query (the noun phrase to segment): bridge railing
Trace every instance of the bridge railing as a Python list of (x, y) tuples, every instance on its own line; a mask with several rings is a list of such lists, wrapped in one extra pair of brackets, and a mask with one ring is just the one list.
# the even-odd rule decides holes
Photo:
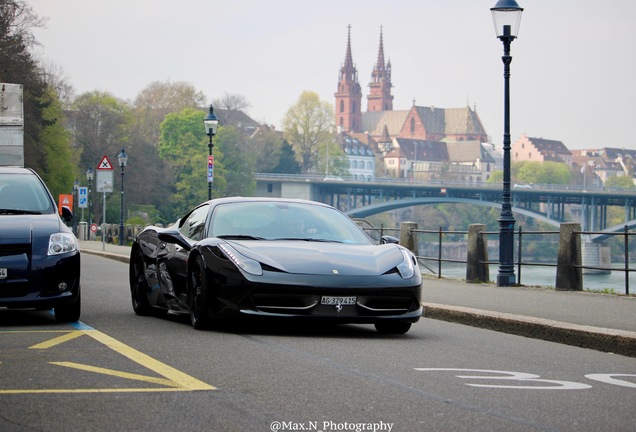
[[(417, 249), (415, 253), (419, 263), (439, 278), (443, 277), (443, 263), (460, 263), (468, 265), (467, 256), (468, 231), (437, 229), (410, 229)], [(522, 285), (522, 270), (526, 267), (536, 266), (550, 268), (556, 268), (560, 231), (524, 231), (520, 226), (515, 233), (516, 253), (514, 263), (517, 269), (517, 283)], [(636, 272), (636, 268), (630, 267), (630, 238), (636, 234), (629, 231), (629, 227), (625, 226), (623, 232), (612, 233), (589, 231), (576, 231), (572, 234), (583, 237), (600, 233), (607, 234), (622, 241), (624, 249), (622, 262), (619, 266), (598, 266), (577, 264), (573, 266), (585, 270), (597, 270), (609, 272), (623, 272), (625, 293), (629, 295), (629, 278), (630, 272)], [(479, 234), (485, 237), (484, 241), (488, 246), (488, 256), (498, 256), (498, 231), (483, 231)], [(382, 235), (391, 235), (398, 238), (401, 228), (386, 228), (382, 226), (378, 228), (363, 228), (378, 244)], [(499, 261), (488, 260), (479, 262), (486, 265), (497, 265)], [(436, 270), (426, 263), (436, 262)], [(536, 250), (540, 250), (541, 254), (537, 254)], [(488, 241), (488, 237), (495, 238)]]

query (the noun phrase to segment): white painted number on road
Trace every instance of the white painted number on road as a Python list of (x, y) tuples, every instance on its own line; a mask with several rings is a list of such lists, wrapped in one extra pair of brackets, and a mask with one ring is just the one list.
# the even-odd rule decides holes
[(636, 388), (636, 382), (632, 382), (616, 379), (612, 377), (632, 377), (636, 381), (636, 374), (589, 374), (584, 376), (589, 379), (598, 381), (614, 385), (622, 386), (632, 388)]
[(435, 368), (415, 368), (415, 370), (422, 371), (443, 371), (466, 372), (474, 372), (482, 374), (496, 374), (504, 376), (490, 375), (457, 375), (457, 378), (472, 380), (501, 380), (509, 382), (516, 382), (519, 384), (509, 384), (505, 385), (465, 383), (465, 385), (475, 387), (508, 389), (552, 390), (578, 390), (591, 388), (592, 386), (581, 383), (568, 381), (540, 379), (539, 375), (520, 372), (502, 371), (491, 370), (469, 369)]

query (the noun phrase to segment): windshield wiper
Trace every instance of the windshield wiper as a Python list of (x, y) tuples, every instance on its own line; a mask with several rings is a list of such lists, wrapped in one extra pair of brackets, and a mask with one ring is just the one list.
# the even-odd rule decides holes
[(13, 209), (0, 209), (0, 214), (29, 214), (33, 215), (38, 214), (42, 214), (42, 212), (38, 211), (25, 210)]
[(247, 235), (231, 234), (227, 234), (229, 235), (218, 235), (217, 238), (225, 239), (238, 240), (264, 240), (264, 238), (255, 236)]
[(296, 241), (319, 242), (338, 243), (342, 243), (341, 241), (318, 238), (314, 238), (294, 237), (289, 237), (285, 238), (276, 238), (271, 240), (291, 241), (289, 240)]

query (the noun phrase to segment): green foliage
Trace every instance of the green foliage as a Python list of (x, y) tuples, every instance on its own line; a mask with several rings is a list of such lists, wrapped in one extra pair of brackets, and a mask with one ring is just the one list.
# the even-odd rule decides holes
[(512, 163), (511, 171), (514, 181), (532, 184), (569, 184), (571, 179), (571, 170), (563, 163), (549, 161), (543, 162), (532, 162), (525, 161)]
[(618, 188), (631, 189), (636, 188), (633, 179), (627, 176), (612, 176), (605, 181), (604, 186), (610, 188)]
[(72, 151), (70, 143), (70, 134), (64, 125), (65, 117), (59, 100), (55, 92), (50, 87), (42, 98), (43, 103), (42, 118), (44, 126), (40, 134), (40, 142), (45, 154), (45, 168), (40, 174), (56, 200), (60, 193), (69, 193), (72, 189), (74, 181), (80, 175), (77, 171), (77, 161)]
[(487, 183), (502, 183), (503, 181), (503, 171), (499, 170), (495, 171), (493, 171), (487, 181)]
[(313, 172), (326, 175), (345, 177), (349, 175), (349, 161), (344, 152), (337, 142), (331, 140), (323, 143), (319, 146), (314, 166)]
[(299, 159), (303, 173), (310, 172), (316, 162), (316, 154), (320, 147), (333, 140), (333, 132), (334, 124), (333, 114), (334, 110), (331, 104), (320, 100), (317, 92), (305, 91), (300, 96), (296, 104), (289, 108), (283, 120), (283, 126), (285, 137), (292, 145)]
[(224, 169), (224, 176), (226, 183), (226, 187), (224, 193), (227, 196), (250, 196), (255, 192), (256, 184), (253, 177), (256, 160), (256, 155), (249, 149), (246, 138), (235, 127), (220, 127), (216, 139), (217, 147), (222, 153), (222, 161)]

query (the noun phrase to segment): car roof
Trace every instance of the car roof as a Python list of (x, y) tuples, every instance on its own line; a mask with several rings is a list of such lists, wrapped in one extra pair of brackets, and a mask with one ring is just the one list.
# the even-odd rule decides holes
[(235, 196), (233, 197), (229, 197), (219, 198), (208, 201), (210, 203), (215, 206), (221, 204), (231, 203), (248, 202), (282, 202), (315, 205), (326, 207), (332, 207), (328, 205), (320, 202), (302, 199), (288, 198), (266, 197), (245, 197)]
[(31, 175), (35, 174), (34, 170), (27, 168), (15, 166), (0, 166), (0, 173), (7, 174), (27, 174)]

